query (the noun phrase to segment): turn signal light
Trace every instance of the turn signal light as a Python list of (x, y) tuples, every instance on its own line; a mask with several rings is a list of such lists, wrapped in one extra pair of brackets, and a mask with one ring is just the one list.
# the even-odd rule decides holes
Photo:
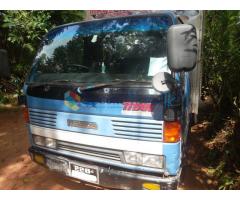
[(159, 184), (149, 183), (143, 183), (142, 187), (143, 185), (143, 189), (148, 190), (160, 190), (160, 185)]
[(43, 165), (45, 164), (45, 160), (44, 156), (43, 156), (39, 154), (34, 154), (33, 156), (33, 160), (38, 163), (38, 164)]
[(181, 137), (181, 126), (180, 122), (174, 121), (176, 122), (164, 122), (164, 137), (163, 141), (166, 143), (175, 143), (179, 141)]
[(24, 107), (23, 112), (24, 119), (26, 123), (29, 123), (29, 111), (27, 107)]

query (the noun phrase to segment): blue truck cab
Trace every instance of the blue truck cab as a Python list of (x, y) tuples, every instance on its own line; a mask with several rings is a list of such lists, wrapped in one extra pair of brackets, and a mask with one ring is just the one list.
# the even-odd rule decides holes
[(200, 54), (199, 35), (199, 30), (193, 18), (199, 20), (200, 13), (185, 15), (175, 11), (165, 11), (116, 17), (97, 19), (63, 25), (50, 30), (45, 36), (42, 41), (24, 86), (24, 93), (26, 97), (25, 116), (29, 132), (30, 144), (29, 152), (33, 161), (50, 169), (64, 174), (75, 179), (109, 188), (128, 189), (177, 189), (181, 172), (183, 153), (189, 129), (190, 116), (193, 112), (193, 105), (192, 90), (193, 84), (199, 80), (192, 81), (194, 70), (200, 68), (198, 60)]

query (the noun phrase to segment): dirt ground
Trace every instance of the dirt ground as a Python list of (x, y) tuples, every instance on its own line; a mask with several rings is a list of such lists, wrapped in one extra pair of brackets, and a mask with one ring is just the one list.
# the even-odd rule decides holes
[[(99, 188), (77, 182), (75, 182), (64, 176), (50, 171), (38, 165), (31, 161), (27, 151), (29, 146), (28, 140), (27, 129), (24, 122), (21, 108), (5, 108), (0, 110), (0, 189), (86, 189), (99, 189)], [(189, 138), (189, 145), (186, 162), (183, 168), (180, 189), (215, 189), (217, 183), (207, 175), (207, 169), (202, 166), (198, 158), (201, 153), (204, 149), (204, 124), (198, 124), (192, 128), (192, 131)]]

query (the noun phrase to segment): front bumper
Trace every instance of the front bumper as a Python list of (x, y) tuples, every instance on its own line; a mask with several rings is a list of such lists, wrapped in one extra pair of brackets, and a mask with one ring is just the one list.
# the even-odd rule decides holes
[(99, 180), (97, 184), (103, 187), (109, 188), (122, 189), (147, 189), (142, 185), (151, 185), (158, 186), (162, 189), (177, 189), (179, 178), (180, 173), (176, 176), (163, 177), (161, 174), (146, 173), (133, 171), (120, 168), (112, 166), (102, 165), (98, 163), (94, 163), (90, 161), (83, 160), (53, 152), (45, 150), (35, 147), (31, 147), (29, 150), (32, 160), (36, 161), (34, 158), (35, 154), (44, 157), (45, 162), (46, 160), (57, 163), (59, 164), (55, 165), (48, 165), (46, 162), (41, 164), (47, 167), (51, 170), (57, 171), (71, 177), (71, 173), (69, 172), (70, 168), (70, 163), (77, 163), (90, 166), (97, 166), (98, 170), (98, 174)]

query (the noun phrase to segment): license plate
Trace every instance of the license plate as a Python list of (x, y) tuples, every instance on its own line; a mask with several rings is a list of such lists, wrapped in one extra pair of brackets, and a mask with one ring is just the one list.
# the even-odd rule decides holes
[(98, 168), (96, 167), (89, 166), (82, 164), (76, 164), (72, 163), (70, 164), (71, 170), (71, 176), (78, 179), (89, 182), (94, 183), (98, 183), (99, 181), (98, 172)]

